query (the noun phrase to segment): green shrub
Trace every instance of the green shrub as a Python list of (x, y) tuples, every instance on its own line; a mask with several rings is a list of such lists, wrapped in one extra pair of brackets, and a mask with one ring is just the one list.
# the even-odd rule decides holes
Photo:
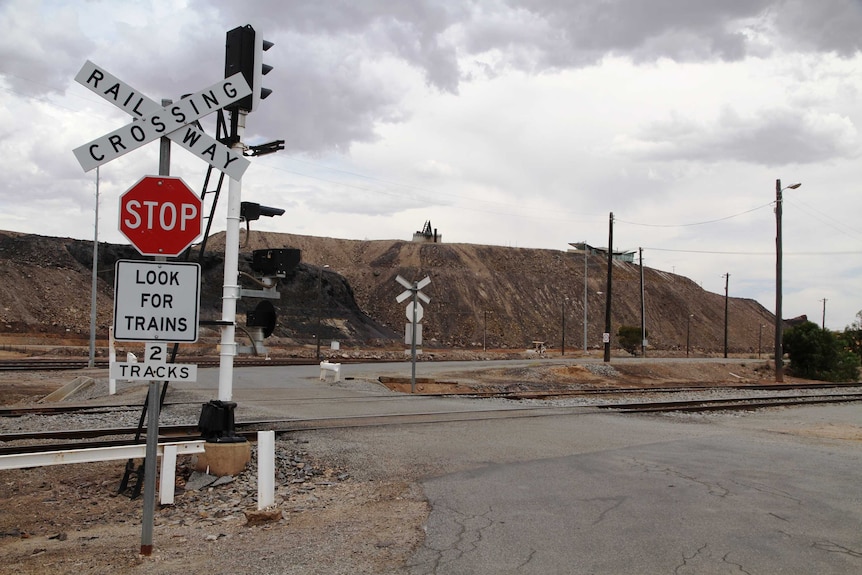
[[(641, 347), (641, 328), (634, 326), (621, 326), (618, 330), (617, 336), (620, 346), (632, 355), (637, 355)], [(648, 331), (644, 336), (646, 338), (648, 335)]]
[(799, 377), (829, 381), (858, 381), (860, 361), (858, 356), (844, 347), (843, 340), (830, 331), (822, 329), (814, 322), (805, 322), (786, 331), (784, 335), (784, 349), (790, 358), (790, 370), (792, 374)]

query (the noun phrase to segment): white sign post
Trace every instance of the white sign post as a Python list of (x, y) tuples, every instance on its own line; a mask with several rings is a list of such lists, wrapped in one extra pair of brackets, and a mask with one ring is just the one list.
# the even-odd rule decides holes
[[(251, 89), (240, 72), (177, 102), (162, 106), (88, 60), (75, 78), (77, 82), (132, 116), (135, 121), (75, 149), (74, 154), (86, 172), (163, 136), (177, 143), (229, 177), (232, 190), (249, 165), (236, 142), (232, 150), (193, 125), (198, 119), (252, 94)], [(163, 262), (117, 262), (116, 274), (114, 321), (115, 338), (119, 340), (192, 342), (197, 340), (200, 281), (200, 267), (196, 264), (167, 264)], [(142, 555), (151, 555), (154, 506), (156, 446), (158, 439), (158, 400), (153, 375), (158, 379), (195, 381), (197, 372), (175, 364), (172, 372), (163, 361), (154, 361), (146, 365), (140, 379), (150, 379), (148, 402), (149, 415), (145, 478), (145, 495), (141, 550)], [(231, 218), (236, 217), (235, 227), (238, 231), (239, 209), (239, 194), (231, 191), (228, 215), (228, 240), (231, 240)], [(226, 246), (225, 277), (230, 273), (236, 274), (237, 256)], [(165, 358), (165, 345), (147, 347), (148, 355)], [(229, 325), (223, 338), (233, 340), (234, 333)], [(130, 371), (126, 379), (135, 379), (132, 366), (127, 366)], [(123, 367), (112, 364), (110, 369), (123, 371)], [(193, 267), (164, 267), (180, 265)], [(155, 265), (158, 269), (143, 266)]]
[(424, 309), (418, 301), (420, 299), (426, 303), (430, 303), (430, 298), (419, 290), (430, 284), (431, 280), (427, 276), (420, 281), (411, 283), (398, 274), (395, 279), (401, 285), (407, 289), (396, 297), (396, 302), (400, 303), (412, 296), (412, 301), (406, 310), (407, 319), (411, 321), (405, 328), (405, 343), (411, 344), (411, 393), (415, 393), (417, 343), (421, 345), (421, 326), (419, 322), (424, 316)]

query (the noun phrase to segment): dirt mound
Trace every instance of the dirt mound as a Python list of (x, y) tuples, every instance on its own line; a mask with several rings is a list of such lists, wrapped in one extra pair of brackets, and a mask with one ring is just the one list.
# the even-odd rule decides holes
[[(411, 281), (428, 276), (433, 281), (424, 291), (432, 300), (424, 308), (424, 344), (427, 348), (486, 347), (522, 350), (536, 340), (547, 342), (550, 350), (560, 349), (566, 341), (570, 350), (583, 347), (585, 262), (583, 254), (562, 251), (464, 244), (432, 244), (390, 240), (360, 241), (252, 231), (241, 248), (240, 271), (253, 274), (249, 264), (253, 249), (296, 248), (302, 251), (302, 264), (279, 283), (280, 299), (274, 301), (279, 320), (272, 342), (278, 345), (315, 344), (317, 339), (388, 346), (401, 340), (406, 321), (404, 305), (394, 301), (403, 288), (394, 280), (398, 274)], [(92, 242), (0, 231), (0, 333), (87, 337), (89, 331)], [(724, 295), (706, 292), (688, 278), (645, 267), (644, 274), (645, 309), (649, 348), (667, 355), (720, 353), (724, 339)], [(753, 299), (729, 298), (729, 352), (754, 355), (771, 339), (772, 315)], [(190, 261), (200, 261), (202, 268), (201, 319), (221, 319), (224, 233), (211, 236), (203, 258), (192, 249)], [(640, 270), (636, 264), (614, 261), (612, 333), (623, 325), (640, 326)], [(607, 260), (598, 256), (586, 257), (587, 345), (593, 350), (601, 347), (604, 318)], [(140, 259), (130, 246), (99, 244), (97, 330), (103, 339), (112, 321), (113, 267), (117, 259)], [(239, 320), (260, 301), (256, 298), (242, 298), (238, 304)], [(203, 337), (217, 340), (216, 329), (204, 330)]]

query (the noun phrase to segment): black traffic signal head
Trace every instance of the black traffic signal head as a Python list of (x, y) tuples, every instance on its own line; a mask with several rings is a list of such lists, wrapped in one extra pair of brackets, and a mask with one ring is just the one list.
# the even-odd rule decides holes
[(247, 222), (257, 220), (262, 216), (270, 217), (283, 215), (285, 211), (284, 209), (260, 205), (260, 204), (252, 202), (242, 201), (241, 206), (240, 215), (241, 219)]
[(251, 267), (253, 271), (268, 276), (279, 276), (283, 277), (298, 266), (301, 260), (301, 252), (299, 249), (287, 248), (282, 249), (267, 249), (253, 250), (252, 257)]
[(228, 31), (226, 36), (225, 73), (226, 79), (240, 71), (253, 91), (251, 95), (226, 107), (230, 110), (242, 109), (249, 112), (255, 110), (260, 100), (269, 96), (273, 91), (262, 86), (262, 77), (272, 71), (272, 66), (263, 63), (263, 53), (273, 46), (273, 43), (263, 39), (261, 34), (256, 32), (251, 25), (244, 25)]
[(270, 336), (273, 332), (276, 326), (277, 318), (276, 310), (271, 302), (267, 300), (260, 301), (253, 311), (248, 311), (246, 315), (247, 320), (245, 324), (249, 327), (258, 327), (262, 328), (262, 333), (265, 338)]

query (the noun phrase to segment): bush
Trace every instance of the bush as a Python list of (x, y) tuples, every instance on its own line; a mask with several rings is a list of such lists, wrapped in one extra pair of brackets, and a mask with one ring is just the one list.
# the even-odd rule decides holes
[(806, 322), (787, 330), (784, 335), (784, 348), (790, 358), (790, 370), (792, 374), (799, 377), (829, 381), (858, 381), (860, 360), (858, 356), (845, 348), (840, 338), (828, 330), (824, 330), (812, 322)]
[[(641, 328), (634, 326), (621, 326), (617, 331), (618, 341), (621, 347), (632, 355), (637, 355), (641, 347)], [(648, 335), (648, 332), (644, 334), (645, 339)]]

